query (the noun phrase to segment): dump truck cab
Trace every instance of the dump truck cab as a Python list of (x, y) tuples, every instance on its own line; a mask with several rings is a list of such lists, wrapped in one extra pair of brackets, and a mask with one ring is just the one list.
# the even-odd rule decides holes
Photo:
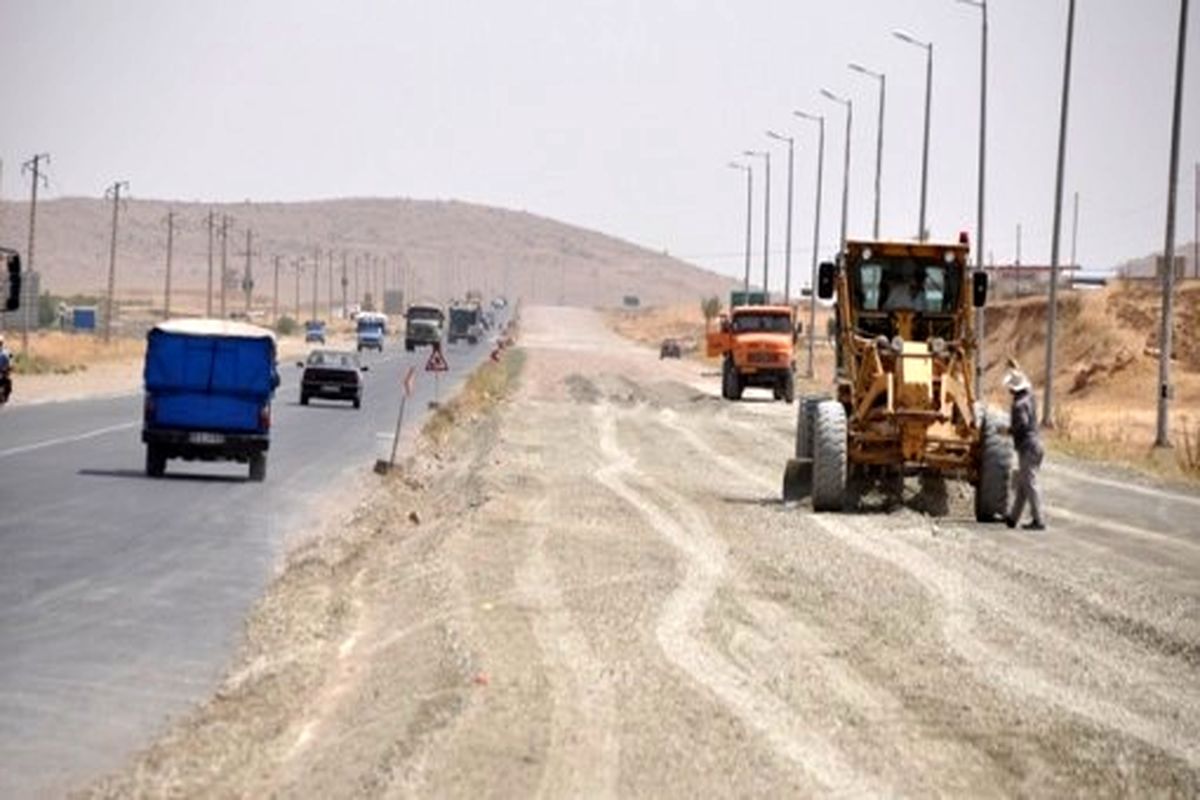
[(1007, 474), (1011, 453), (996, 424), (978, 400), (974, 377), (978, 346), (974, 331), (974, 311), (986, 303), (987, 273), (968, 269), (969, 245), (964, 233), (957, 243), (849, 240), (837, 262), (820, 265), (818, 296), (835, 300), (836, 371), (833, 396), (805, 398), (798, 421), (796, 463), (789, 465), (792, 493), (810, 490), (817, 510), (841, 509), (850, 490), (871, 470), (891, 470), (902, 475), (920, 471), (966, 479), (976, 486), (976, 515), (982, 521), (1002, 515), (1007, 497)]
[(728, 314), (719, 314), (716, 325), (706, 332), (706, 354), (711, 358), (722, 357), (722, 397), (731, 400), (740, 400), (746, 387), (770, 388), (776, 400), (794, 401), (794, 369), (795, 319), (791, 307), (761, 304), (733, 306)]

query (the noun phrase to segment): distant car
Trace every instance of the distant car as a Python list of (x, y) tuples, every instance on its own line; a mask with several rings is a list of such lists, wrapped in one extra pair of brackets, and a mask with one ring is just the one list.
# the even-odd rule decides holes
[(326, 344), (325, 329), (325, 322), (317, 320), (310, 320), (305, 323), (305, 343), (317, 343)]
[(682, 353), (681, 344), (675, 339), (670, 338), (663, 340), (660, 349), (660, 359), (671, 358), (681, 358)]
[(361, 364), (355, 351), (313, 350), (305, 362), (297, 362), (297, 366), (303, 368), (299, 399), (301, 405), (308, 405), (309, 398), (316, 398), (351, 401), (354, 408), (360, 408), (363, 396), (363, 381), (361, 373), (367, 371), (368, 367)]

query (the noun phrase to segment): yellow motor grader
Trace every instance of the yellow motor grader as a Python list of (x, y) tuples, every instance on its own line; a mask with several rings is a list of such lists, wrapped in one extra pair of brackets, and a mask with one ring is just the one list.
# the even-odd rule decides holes
[(820, 299), (836, 298), (836, 376), (833, 396), (806, 396), (800, 402), (795, 457), (789, 461), (784, 478), (784, 499), (791, 502), (811, 495), (814, 511), (836, 511), (844, 508), (869, 476), (920, 474), (960, 478), (974, 485), (976, 519), (987, 522), (1005, 515), (1012, 447), (977, 396), (974, 378), (978, 348), (973, 325), (975, 309), (986, 305), (988, 274), (967, 268), (969, 247), (965, 233), (957, 244), (887, 241), (848, 241), (837, 263), (820, 264), (817, 289)]

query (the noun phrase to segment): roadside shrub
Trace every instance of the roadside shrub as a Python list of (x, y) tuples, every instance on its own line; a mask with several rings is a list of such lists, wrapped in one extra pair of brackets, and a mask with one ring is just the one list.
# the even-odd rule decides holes
[(277, 334), (285, 336), (294, 334), (297, 330), (298, 326), (296, 320), (289, 316), (284, 314), (277, 322), (275, 326), (275, 330)]

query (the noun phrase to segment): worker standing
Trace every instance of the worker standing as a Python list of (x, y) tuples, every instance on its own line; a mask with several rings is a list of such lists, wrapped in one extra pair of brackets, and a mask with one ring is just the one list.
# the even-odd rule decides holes
[(1002, 383), (1012, 394), (1010, 429), (1018, 459), (1018, 467), (1015, 496), (1012, 508), (1005, 521), (1009, 528), (1014, 528), (1020, 520), (1027, 500), (1030, 506), (1032, 520), (1022, 527), (1027, 530), (1045, 530), (1040, 491), (1037, 480), (1037, 475), (1044, 457), (1044, 450), (1038, 428), (1036, 404), (1030, 381), (1022, 371), (1014, 367), (1007, 372)]

